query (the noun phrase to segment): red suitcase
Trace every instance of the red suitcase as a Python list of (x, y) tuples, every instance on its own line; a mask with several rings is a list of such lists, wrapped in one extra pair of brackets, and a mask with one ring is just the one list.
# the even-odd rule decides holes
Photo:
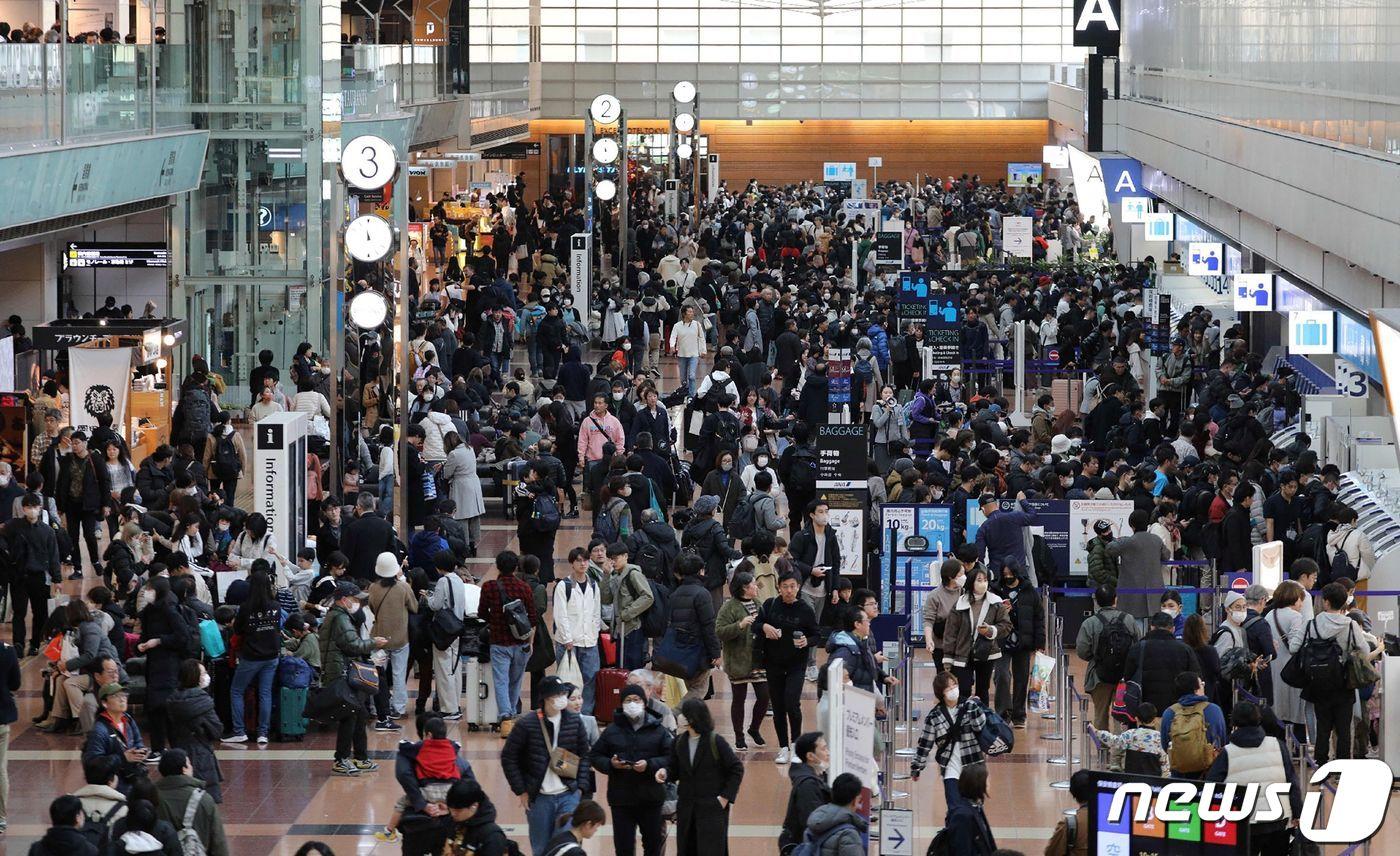
[(595, 677), (595, 698), (594, 715), (599, 723), (610, 724), (613, 720), (613, 714), (620, 706), (620, 694), (627, 684), (628, 670), (617, 668), (599, 669)]

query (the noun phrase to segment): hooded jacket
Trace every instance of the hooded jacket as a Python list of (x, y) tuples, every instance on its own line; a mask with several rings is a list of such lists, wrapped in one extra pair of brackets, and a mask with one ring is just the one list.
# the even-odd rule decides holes
[[(604, 730), (592, 747), (590, 759), (591, 767), (608, 777), (607, 800), (610, 806), (661, 804), (665, 799), (665, 786), (655, 781), (655, 772), (667, 763), (674, 738), (654, 712), (644, 709), (640, 723), (635, 723), (618, 708), (615, 712), (612, 723)], [(615, 757), (628, 761), (646, 760), (648, 766), (643, 773), (631, 769), (615, 769), (610, 761)]]
[(848, 808), (827, 803), (816, 808), (808, 818), (807, 829), (815, 840), (844, 825), (849, 827), (829, 835), (823, 842), (818, 852), (819, 856), (864, 856), (868, 852), (862, 837), (868, 830), (868, 820)]
[(215, 700), (209, 692), (198, 688), (181, 688), (172, 693), (167, 702), (170, 744), (187, 752), (196, 777), (206, 783), (206, 789), (217, 803), (222, 801), (221, 786), (222, 776), (219, 763), (213, 749), (214, 742), (220, 739), (223, 727), (215, 707)]
[(1196, 653), (1183, 642), (1174, 638), (1171, 630), (1151, 630), (1128, 651), (1124, 673), (1124, 680), (1136, 680), (1141, 684), (1142, 700), (1154, 704), (1159, 711), (1165, 711), (1176, 698), (1175, 679), (1178, 674), (1188, 671), (1200, 674), (1201, 670)]
[(716, 632), (716, 617), (713, 600), (698, 576), (686, 576), (669, 596), (668, 605), (669, 611), (668, 628), (673, 628), (679, 634), (701, 642), (705, 650), (705, 661), (721, 657), (721, 647)]
[(741, 557), (741, 553), (731, 546), (731, 541), (725, 534), (723, 525), (711, 515), (697, 515), (686, 526), (681, 539), (682, 549), (695, 551), (705, 562), (704, 585), (706, 589), (722, 588), (726, 582), (728, 562)]
[(30, 845), (28, 852), (29, 856), (100, 856), (97, 847), (75, 827), (55, 827), (48, 829), (41, 839)]
[(823, 776), (807, 763), (794, 763), (788, 768), (791, 787), (783, 826), (783, 844), (800, 842), (812, 815), (817, 809), (827, 804), (830, 799), (830, 790)]
[(877, 684), (882, 680), (882, 674), (866, 641), (855, 637), (853, 633), (843, 630), (832, 635), (827, 646), (830, 657), (828, 662), (838, 659), (842, 661), (846, 672), (851, 678), (852, 685), (859, 689), (874, 692)]
[[(1275, 739), (1272, 747), (1264, 746), (1267, 736), (1261, 726), (1239, 727), (1230, 736), (1228, 744), (1219, 754), (1203, 778), (1206, 782), (1233, 782), (1243, 784), (1254, 782), (1264, 785), (1284, 781), (1289, 785), (1289, 807), (1291, 819), (1301, 815), (1303, 801), (1293, 762), (1285, 742)], [(1282, 778), (1268, 778), (1266, 771), (1280, 772), (1271, 765), (1275, 760), (1281, 764)], [(1277, 754), (1273, 758), (1264, 755), (1271, 750)], [(1271, 825), (1284, 825), (1288, 820), (1280, 820)], [(1261, 806), (1263, 801), (1262, 792), (1256, 805)]]

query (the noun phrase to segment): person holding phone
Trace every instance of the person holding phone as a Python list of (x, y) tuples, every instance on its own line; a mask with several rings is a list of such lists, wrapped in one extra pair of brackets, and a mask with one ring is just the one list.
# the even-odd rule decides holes
[[(834, 529), (828, 525), (829, 507), (825, 501), (815, 500), (808, 506), (809, 524), (794, 537), (789, 551), (795, 571), (802, 575), (801, 598), (810, 608), (816, 620), (820, 621), (822, 613), (833, 593), (835, 578), (842, 565), (840, 545)], [(816, 681), (815, 648), (809, 648), (804, 658), (806, 663), (806, 680)], [(794, 736), (801, 732), (797, 729)]]
[(117, 682), (101, 687), (98, 691), (98, 701), (102, 708), (84, 745), (82, 756), (84, 762), (93, 757), (106, 756), (113, 760), (118, 778), (117, 789), (124, 794), (129, 793), (136, 779), (146, 776), (145, 762), (151, 752), (143, 742), (141, 730), (128, 710), (129, 697), (126, 688)]
[[(787, 764), (794, 758), (790, 742), (802, 734), (801, 694), (803, 687), (803, 671), (808, 661), (809, 651), (818, 638), (820, 631), (816, 615), (806, 598), (799, 598), (800, 578), (795, 572), (788, 572), (780, 579), (778, 597), (769, 599), (762, 605), (752, 626), (756, 644), (762, 648), (761, 662), (765, 664), (769, 693), (774, 713), (774, 725), (780, 748), (774, 763)], [(755, 729), (748, 734), (758, 746), (763, 744)]]

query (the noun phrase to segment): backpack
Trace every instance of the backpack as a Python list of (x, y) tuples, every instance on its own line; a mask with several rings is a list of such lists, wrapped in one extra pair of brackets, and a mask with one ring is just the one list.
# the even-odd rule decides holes
[(204, 789), (196, 788), (191, 795), (184, 812), (180, 827), (177, 834), (182, 853), (186, 856), (206, 856), (207, 851), (197, 832), (192, 826), (200, 804), (205, 793)]
[(95, 846), (100, 854), (107, 852), (111, 833), (110, 825), (117, 812), (127, 806), (124, 802), (114, 806), (104, 815), (100, 817), (85, 814), (86, 819), (80, 830), (81, 835)]
[(926, 856), (952, 856), (951, 843), (951, 834), (945, 825), (934, 837), (926, 851)]
[(727, 533), (729, 537), (742, 540), (751, 537), (757, 529), (756, 506), (760, 493), (756, 490), (749, 493), (737, 506), (726, 522)]
[[(1325, 576), (1330, 572), (1331, 562), (1327, 561), (1326, 550), (1326, 545), (1329, 529), (1326, 523), (1318, 522), (1303, 529), (1299, 535), (1295, 545), (1295, 556), (1310, 558), (1316, 561), (1321, 572), (1320, 576)], [(1331, 578), (1319, 579), (1319, 586), (1331, 581)]]
[(305, 659), (296, 656), (284, 655), (279, 660), (276, 674), (277, 682), (281, 687), (289, 689), (304, 689), (309, 688), (313, 675), (312, 668)]
[(844, 830), (857, 828), (851, 823), (841, 823), (827, 830), (819, 836), (815, 836), (810, 828), (805, 831), (802, 841), (790, 852), (789, 856), (820, 856), (826, 842)]
[(1170, 767), (1173, 771), (1190, 774), (1201, 773), (1210, 768), (1218, 752), (1207, 740), (1207, 727), (1204, 712), (1210, 702), (1202, 701), (1186, 706), (1174, 704), (1171, 709), (1175, 712), (1169, 731), (1170, 744), (1168, 750)]
[[(647, 579), (653, 599), (652, 605), (639, 617), (640, 628), (648, 639), (658, 639), (664, 636), (669, 622), (669, 598), (670, 590), (664, 585), (653, 579)], [(625, 584), (631, 584), (633, 578), (630, 572)]]
[(237, 434), (230, 432), (217, 438), (215, 442), (215, 450), (211, 464), (211, 468), (215, 476), (222, 479), (232, 479), (239, 476), (241, 469), (241, 464), (234, 441)]
[(720, 448), (734, 448), (737, 443), (740, 431), (740, 427), (737, 418), (727, 418), (723, 413), (716, 416), (714, 439)]
[(186, 437), (208, 433), (211, 423), (212, 402), (207, 392), (199, 388), (191, 388), (180, 395), (180, 406), (184, 409), (183, 420), (183, 426), (186, 430)]
[(791, 466), (789, 480), (787, 487), (789, 495), (795, 493), (800, 495), (815, 494), (817, 487), (818, 458), (816, 452), (806, 447), (800, 446), (794, 449), (791, 459)]
[(1306, 696), (1321, 698), (1329, 694), (1341, 692), (1346, 687), (1346, 666), (1341, 647), (1335, 638), (1325, 638), (1315, 635), (1316, 618), (1305, 629), (1304, 639), (1298, 651), (1281, 672), (1281, 678), (1290, 685), (1304, 690)]
[(531, 639), (534, 627), (530, 620), (528, 608), (520, 599), (515, 598), (503, 603), (502, 608), (508, 629), (512, 637), (520, 641), (527, 641)]
[(659, 581), (664, 580), (668, 577), (670, 570), (666, 554), (656, 544), (644, 539), (637, 539), (641, 542), (636, 550), (637, 564), (647, 579)]
[(861, 359), (856, 361), (852, 370), (854, 377), (858, 379), (863, 386), (867, 385), (873, 380), (874, 372), (874, 361), (872, 357), (871, 359)]
[(215, 659), (222, 657), (226, 652), (226, 646), (220, 629), (215, 619), (204, 619), (198, 623), (198, 634), (203, 652), (208, 658)]
[(990, 757), (1010, 753), (1014, 747), (1014, 733), (1010, 725), (997, 713), (985, 705), (981, 705), (985, 719), (985, 724), (978, 734), (978, 743), (985, 755)]
[[(1245, 634), (1246, 646), (1232, 646), (1220, 654), (1220, 676), (1228, 681), (1245, 680), (1254, 675), (1249, 665), (1256, 657), (1247, 648), (1247, 629), (1260, 620), (1261, 616), (1255, 616), (1246, 620), (1241, 627), (1241, 633)], [(1216, 633), (1212, 641), (1219, 638), (1222, 632), (1228, 632), (1223, 626)]]
[(619, 524), (609, 509), (617, 506), (611, 500), (608, 505), (600, 510), (594, 524), (593, 538), (600, 540), (609, 545), (621, 540)]
[(542, 533), (554, 532), (559, 528), (562, 518), (558, 503), (554, 496), (546, 494), (538, 494), (534, 500), (531, 524), (535, 531)]
[(1327, 567), (1330, 571), (1330, 578), (1328, 582), (1344, 577), (1353, 580), (1357, 578), (1357, 567), (1352, 564), (1345, 549), (1347, 538), (1358, 530), (1354, 529), (1343, 536), (1330, 562), (1326, 563), (1320, 563), (1318, 567)]
[(906, 337), (897, 334), (891, 337), (889, 344), (891, 361), (897, 363), (902, 363), (906, 361), (908, 357), (908, 347)]
[(1123, 677), (1129, 651), (1135, 640), (1126, 622), (1126, 616), (1121, 613), (1114, 620), (1104, 625), (1100, 632), (1096, 641), (1093, 658), (1095, 674), (1104, 683), (1118, 683)]

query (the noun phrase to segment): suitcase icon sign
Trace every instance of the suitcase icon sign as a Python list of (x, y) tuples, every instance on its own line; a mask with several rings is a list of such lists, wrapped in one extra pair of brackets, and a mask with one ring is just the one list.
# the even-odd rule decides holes
[(1327, 327), (1317, 320), (1307, 320), (1297, 326), (1295, 334), (1295, 344), (1301, 346), (1312, 346), (1325, 347), (1329, 345)]

